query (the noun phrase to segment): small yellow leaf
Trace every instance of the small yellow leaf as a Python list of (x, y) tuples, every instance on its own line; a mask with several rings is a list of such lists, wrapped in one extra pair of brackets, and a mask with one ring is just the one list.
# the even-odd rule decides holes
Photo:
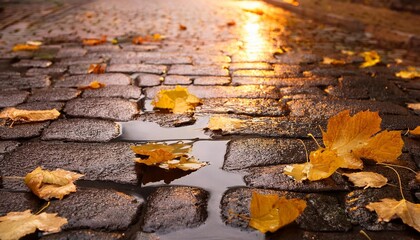
[(0, 118), (5, 119), (9, 119), (13, 121), (30, 122), (36, 122), (56, 119), (60, 116), (60, 112), (55, 109), (49, 110), (22, 110), (18, 109), (11, 107), (13, 108), (9, 108), (3, 109), (0, 113)]
[(418, 68), (410, 66), (405, 70), (401, 71), (397, 73), (396, 74), (397, 77), (405, 79), (410, 79), (419, 78), (420, 76), (420, 70)]
[(281, 198), (277, 195), (263, 195), (253, 191), (252, 195), (250, 207), (250, 213), (251, 217), (249, 225), (263, 233), (266, 233), (267, 231), (274, 232), (286, 225), (292, 222), (300, 216), (306, 207), (306, 201), (299, 199), (286, 199), (285, 197), (281, 197)]
[(409, 133), (413, 135), (420, 136), (420, 126), (418, 126), (413, 130), (409, 131)]
[(88, 69), (88, 73), (101, 74), (105, 73), (105, 72), (107, 65), (105, 64), (90, 64), (89, 68)]
[(370, 203), (365, 207), (371, 211), (375, 211), (378, 215), (378, 221), (383, 221), (388, 222), (395, 218), (401, 218), (404, 223), (412, 227), (420, 233), (420, 204), (415, 204), (408, 201), (404, 199), (399, 201), (392, 199), (387, 198), (379, 200), (381, 201)]
[(82, 41), (83, 45), (91, 46), (98, 45), (105, 43), (106, 43), (107, 40), (107, 36), (103, 35), (100, 39), (96, 38), (92, 38), (84, 39)]
[(52, 198), (57, 198), (61, 200), (64, 196), (76, 191), (76, 187), (73, 182), (79, 178), (83, 176), (83, 175), (68, 171), (59, 169), (53, 171), (43, 170), (39, 167), (33, 171), (25, 176), (25, 184), (30, 188), (33, 193), (42, 199), (48, 200)]
[(177, 86), (176, 85), (175, 89), (165, 90), (161, 90), (156, 96), (152, 103), (155, 108), (165, 109), (170, 109), (173, 113), (178, 114), (189, 112), (193, 111), (201, 102), (201, 100), (187, 91), (189, 90), (183, 87)]
[(12, 49), (12, 51), (34, 51), (39, 49), (40, 47), (39, 45), (25, 44), (16, 44)]
[(381, 62), (381, 58), (379, 54), (375, 51), (367, 51), (360, 54), (364, 57), (365, 62), (360, 66), (360, 68), (364, 68), (373, 66), (380, 62)]
[(0, 240), (12, 240), (19, 239), (26, 235), (34, 232), (38, 229), (45, 232), (50, 233), (55, 233), (61, 231), (61, 227), (65, 224), (67, 224), (67, 218), (58, 217), (56, 213), (51, 214), (47, 213), (43, 213), (36, 215), (30, 213), (30, 210), (27, 210), (23, 212), (10, 212), (5, 216), (0, 217)]
[(242, 128), (245, 121), (243, 120), (232, 118), (220, 116), (212, 116), (209, 121), (208, 124), (207, 128), (214, 131), (216, 130), (229, 131)]
[(339, 59), (335, 59), (327, 57), (325, 57), (324, 56), (323, 61), (322, 63), (328, 65), (342, 65), (346, 64), (346, 61)]
[(98, 81), (92, 81), (89, 85), (85, 86), (78, 87), (78, 90), (96, 89), (102, 88), (106, 86), (106, 85)]
[(308, 173), (312, 165), (308, 162), (307, 163), (299, 164), (294, 164), (285, 166), (284, 170), (283, 168), (283, 173), (289, 176), (294, 178), (297, 181), (302, 181), (307, 179), (308, 177)]
[(346, 50), (341, 50), (341, 53), (345, 55), (352, 56), (356, 55), (355, 54), (355, 52), (354, 51)]
[(343, 174), (343, 175), (348, 177), (351, 182), (357, 187), (364, 187), (365, 189), (371, 187), (376, 188), (380, 188), (387, 184), (387, 178), (380, 174), (372, 172), (357, 172), (355, 173)]

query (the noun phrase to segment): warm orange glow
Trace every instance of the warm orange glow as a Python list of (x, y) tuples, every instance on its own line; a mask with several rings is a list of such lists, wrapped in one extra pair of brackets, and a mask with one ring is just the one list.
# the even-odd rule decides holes
[(244, 43), (244, 51), (246, 55), (248, 61), (253, 61), (258, 60), (258, 56), (260, 56), (262, 52), (269, 50), (270, 47), (269, 38), (266, 34), (263, 34), (262, 27), (263, 21), (261, 21), (260, 16), (255, 14), (253, 15), (247, 16), (247, 22), (243, 25), (242, 34), (242, 40)]

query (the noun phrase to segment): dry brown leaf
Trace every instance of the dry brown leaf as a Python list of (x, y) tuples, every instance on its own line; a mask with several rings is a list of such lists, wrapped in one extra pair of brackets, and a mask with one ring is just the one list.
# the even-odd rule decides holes
[(94, 81), (89, 84), (90, 85), (78, 87), (78, 90), (96, 89), (102, 88), (106, 86), (106, 85), (98, 81)]
[(399, 201), (394, 199), (385, 198), (380, 200), (380, 202), (376, 202), (370, 203), (366, 206), (366, 208), (377, 213), (378, 217), (378, 221), (383, 221), (388, 222), (393, 219), (397, 218), (401, 218), (404, 223), (412, 227), (420, 233), (420, 204), (415, 204), (403, 199)]
[(358, 172), (354, 173), (344, 174), (343, 175), (348, 177), (351, 182), (357, 187), (364, 187), (365, 189), (370, 187), (375, 188), (380, 188), (386, 185), (388, 180), (387, 178), (380, 174), (372, 172)]
[(60, 112), (55, 109), (49, 110), (24, 110), (18, 109), (11, 107), (12, 108), (7, 108), (2, 110), (0, 113), (0, 118), (3, 119), (22, 122), (37, 122), (56, 119), (60, 116)]
[(232, 20), (232, 21), (227, 22), (227, 26), (235, 26), (236, 24), (236, 22)]
[(179, 114), (188, 112), (192, 112), (195, 108), (197, 106), (201, 103), (201, 100), (194, 95), (190, 94), (188, 89), (176, 85), (175, 89), (163, 90), (159, 91), (155, 98), (152, 102), (152, 105), (156, 108), (164, 109), (168, 109), (174, 113)]
[(209, 121), (207, 127), (210, 130), (215, 131), (219, 130), (226, 131), (231, 131), (233, 130), (242, 128), (244, 123), (244, 120), (220, 116), (212, 116)]
[(108, 64), (90, 64), (90, 65), (87, 72), (90, 74), (92, 73), (97, 74), (101, 74), (105, 73), (107, 65)]
[(56, 213), (48, 214), (50, 213), (42, 213), (37, 215), (31, 214), (30, 209), (22, 212), (10, 212), (5, 216), (0, 217), (0, 240), (15, 240), (20, 238), (26, 235), (34, 232), (38, 229), (45, 232), (50, 233), (55, 233), (61, 231), (61, 227), (65, 224), (67, 224), (67, 218), (58, 217)]
[(104, 35), (99, 39), (95, 38), (91, 38), (83, 39), (82, 41), (83, 45), (91, 46), (98, 45), (106, 43), (107, 39), (107, 37), (108, 36)]
[(179, 30), (183, 31), (187, 30), (187, 27), (185, 25), (179, 24)]
[(380, 62), (381, 62), (381, 58), (379, 54), (375, 51), (368, 51), (361, 53), (361, 56), (363, 56), (365, 61), (360, 67), (360, 68), (364, 68), (373, 66)]
[(277, 195), (266, 195), (260, 194), (256, 192), (252, 192), (252, 196), (251, 200), (250, 211), (251, 218), (250, 219), (249, 226), (253, 227), (263, 233), (266, 233), (267, 231), (274, 232), (286, 225), (292, 222), (300, 216), (306, 207), (306, 201), (299, 199), (286, 199), (285, 197), (281, 197), (281, 198)]
[(33, 193), (42, 199), (47, 200), (54, 198), (62, 199), (64, 196), (76, 191), (76, 187), (73, 182), (79, 178), (83, 176), (83, 175), (68, 171), (59, 169), (53, 171), (43, 170), (38, 166), (35, 170), (25, 176), (25, 184), (30, 188)]
[(327, 57), (324, 57), (322, 63), (328, 65), (342, 65), (346, 64), (346, 61), (341, 59), (335, 59)]
[(416, 178), (415, 178), (418, 183), (420, 183), (420, 172), (417, 172), (416, 174)]

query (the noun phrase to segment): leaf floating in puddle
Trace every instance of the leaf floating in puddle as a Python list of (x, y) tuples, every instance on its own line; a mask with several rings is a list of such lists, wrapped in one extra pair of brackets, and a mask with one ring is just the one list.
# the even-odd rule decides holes
[(403, 70), (397, 73), (396, 74), (397, 77), (405, 79), (409, 79), (420, 78), (420, 69), (419, 69), (415, 67), (410, 66), (409, 68), (408, 66), (406, 70)]
[(61, 231), (61, 227), (65, 224), (67, 224), (67, 218), (58, 217), (56, 213), (43, 213), (36, 215), (33, 214), (28, 210), (21, 212), (10, 212), (5, 216), (0, 217), (0, 239), (5, 240), (19, 239), (24, 236), (34, 232), (38, 229), (45, 232), (51, 233), (55, 233)]
[(343, 175), (348, 177), (351, 182), (357, 187), (364, 187), (365, 189), (369, 187), (378, 188), (380, 188), (386, 185), (388, 180), (387, 178), (380, 174), (372, 172), (358, 172), (354, 173), (344, 174)]
[(170, 109), (173, 113), (178, 114), (189, 112), (192, 112), (195, 108), (197, 106), (201, 103), (201, 100), (194, 95), (190, 94), (186, 88), (178, 86), (176, 86), (175, 89), (166, 90), (162, 90), (157, 94), (155, 98), (152, 102), (152, 104), (155, 108), (166, 109)]
[(64, 196), (76, 191), (76, 187), (73, 182), (79, 178), (83, 176), (83, 175), (61, 169), (58, 169), (53, 171), (43, 170), (39, 167), (33, 171), (25, 176), (25, 184), (30, 188), (33, 193), (42, 199), (47, 200), (53, 198), (57, 198), (61, 200)]
[(78, 87), (78, 90), (96, 89), (102, 88), (106, 86), (106, 85), (98, 81), (92, 81), (89, 85), (85, 86)]
[(8, 120), (23, 122), (37, 122), (56, 119), (60, 116), (60, 112), (55, 109), (49, 110), (24, 110), (18, 109), (11, 107), (12, 108), (7, 108), (2, 110), (0, 113), (0, 118)]
[(90, 65), (87, 72), (90, 74), (92, 73), (95, 74), (101, 74), (105, 73), (105, 72), (107, 65), (105, 64), (90, 64)]
[(373, 66), (380, 62), (381, 62), (381, 58), (379, 54), (375, 51), (367, 51), (360, 54), (362, 55), (360, 56), (364, 57), (364, 61), (365, 61), (360, 67), (360, 68), (364, 68)]
[(281, 197), (281, 198), (277, 195), (264, 195), (253, 191), (251, 200), (250, 211), (251, 219), (248, 225), (258, 230), (263, 233), (266, 233), (267, 231), (274, 232), (297, 219), (303, 212), (306, 207), (306, 201), (299, 199), (286, 199), (285, 197)]
[(207, 128), (210, 130), (216, 131), (219, 130), (226, 131), (228, 132), (237, 129), (242, 128), (245, 121), (243, 120), (232, 118), (227, 117), (217, 116), (216, 117), (212, 116), (209, 121)]
[(186, 171), (193, 171), (197, 170), (202, 167), (208, 164), (204, 162), (200, 162), (193, 157), (189, 155), (192, 145), (183, 143), (166, 144), (154, 143), (147, 143), (149, 144), (135, 146), (131, 146), (132, 151), (142, 157), (138, 158), (134, 158), (136, 162), (150, 166), (157, 166), (163, 169), (167, 169), (168, 170), (177, 168)]

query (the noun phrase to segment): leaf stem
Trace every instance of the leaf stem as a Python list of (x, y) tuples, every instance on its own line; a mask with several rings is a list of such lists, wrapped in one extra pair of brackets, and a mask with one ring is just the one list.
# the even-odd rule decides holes
[(396, 164), (382, 163), (377, 163), (378, 165), (389, 166), (400, 168), (402, 168), (410, 171), (414, 173), (415, 174), (417, 174), (417, 172), (410, 168), (405, 166), (395, 165)]
[(309, 133), (308, 136), (310, 136), (315, 142), (319, 148), (322, 148), (318, 142), (313, 135), (314, 134)]
[(358, 232), (369, 240), (372, 240), (368, 234), (363, 230), (361, 230)]
[(306, 162), (310, 162), (309, 161), (308, 151), (306, 146), (304, 142), (302, 141), (304, 140), (298, 139), (296, 140), (300, 141), (303, 145), (305, 150), (306, 158)]
[(396, 173), (398, 179), (400, 191), (402, 197), (405, 201), (404, 193), (403, 195), (402, 184), (401, 179), (399, 174), (393, 167), (389, 166), (384, 166), (391, 169)]
[(34, 214), (37, 215), (41, 213), (50, 206), (50, 201), (49, 201), (36, 213)]

